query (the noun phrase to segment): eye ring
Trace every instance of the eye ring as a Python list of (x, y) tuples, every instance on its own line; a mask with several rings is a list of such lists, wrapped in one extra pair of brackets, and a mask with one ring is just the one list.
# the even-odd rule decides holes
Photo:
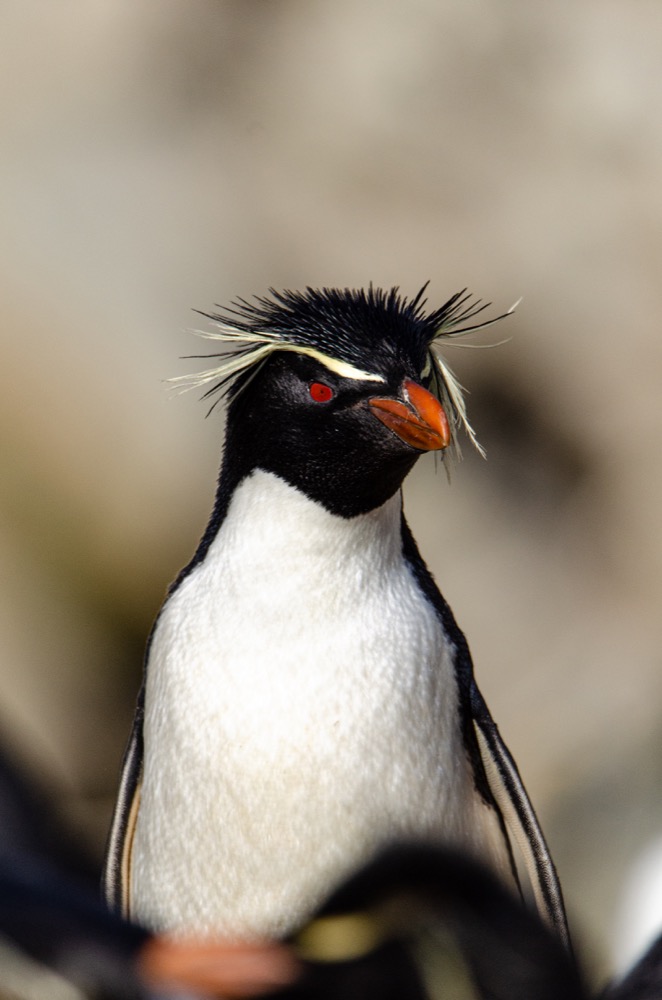
[(310, 397), (314, 402), (321, 403), (329, 402), (334, 397), (334, 390), (329, 386), (320, 382), (312, 382), (309, 387), (309, 393)]

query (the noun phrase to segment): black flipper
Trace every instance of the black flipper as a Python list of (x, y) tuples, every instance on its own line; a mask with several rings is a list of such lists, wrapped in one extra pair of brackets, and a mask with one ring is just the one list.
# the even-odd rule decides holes
[(555, 867), (541, 829), (516, 765), (508, 749), (503, 741), (480, 692), (474, 683), (472, 692), (471, 703), (475, 731), (483, 765), (490, 790), (503, 816), (509, 833), (521, 853), (539, 913), (556, 931), (566, 946), (571, 945), (562, 893)]
[(103, 879), (104, 892), (107, 903), (111, 909), (127, 918), (131, 916), (130, 895), (131, 855), (141, 789), (143, 762), (144, 684), (140, 691), (130, 739), (123, 760), (120, 785), (107, 845)]
[(475, 682), (471, 657), (467, 641), (420, 554), (403, 513), (402, 522), (403, 552), (421, 588), (436, 610), (447, 634), (456, 647), (455, 667), (458, 684), (464, 742), (473, 766), (477, 789), (487, 803), (493, 806), (510, 836), (520, 850), (540, 915), (556, 930), (563, 943), (570, 947), (570, 941), (562, 894), (555, 868), (538, 822), (515, 763), (503, 741)]

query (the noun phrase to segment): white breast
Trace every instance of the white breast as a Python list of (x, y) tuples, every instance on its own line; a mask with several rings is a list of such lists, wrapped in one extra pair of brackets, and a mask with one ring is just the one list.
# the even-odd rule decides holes
[(312, 910), (330, 886), (359, 865), (376, 847), (398, 836), (422, 836), (465, 842), (478, 839), (467, 828), (474, 805), (472, 782), (457, 724), (457, 692), (449, 645), (432, 607), (423, 597), (401, 552), (399, 495), (374, 512), (349, 520), (335, 517), (275, 476), (258, 470), (238, 487), (223, 523), (202, 564), (195, 568), (166, 603), (152, 641), (146, 693), (144, 778), (132, 860), (132, 914), (153, 927), (244, 934), (283, 934)]

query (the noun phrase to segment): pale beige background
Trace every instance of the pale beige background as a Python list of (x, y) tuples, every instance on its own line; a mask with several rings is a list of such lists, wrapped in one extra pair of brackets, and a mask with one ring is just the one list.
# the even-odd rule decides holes
[(525, 296), (502, 348), (449, 356), (471, 392), (470, 409), (489, 461), (468, 457), (448, 484), (424, 461), (406, 495), (416, 534), (472, 645), (482, 688), (521, 767), (554, 849), (579, 940), (605, 969), (614, 966), (620, 896), (632, 861), (662, 829), (662, 674), (660, 660), (662, 577), (662, 403), (662, 34), (658, 2), (482, 0), (233, 0), (8, 0), (0, 11), (0, 308), (3, 342), (0, 391), (1, 492), (0, 499), (0, 701), (4, 732), (39, 766), (70, 814), (100, 849), (139, 675), (142, 644), (167, 583), (195, 547), (212, 500), (223, 423), (192, 396), (171, 397), (161, 381), (195, 366), (178, 358), (202, 347), (186, 330), (199, 322), (190, 310), (278, 286), (398, 284), (411, 294), (429, 277), (432, 306), (466, 285), (500, 309)]

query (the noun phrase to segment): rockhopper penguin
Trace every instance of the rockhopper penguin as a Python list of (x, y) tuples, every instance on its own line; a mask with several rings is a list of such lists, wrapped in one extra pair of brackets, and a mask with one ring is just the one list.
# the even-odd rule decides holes
[(387, 843), (414, 839), (454, 845), (487, 861), (512, 886), (519, 884), (511, 842), (519, 849), (538, 908), (565, 941), (566, 921), (555, 869), (518, 772), (476, 685), (467, 642), (423, 561), (403, 514), (401, 488), (404, 478), (424, 451), (458, 448), (457, 433), (461, 427), (475, 443), (459, 385), (437, 351), (442, 340), (497, 321), (475, 321), (485, 307), (459, 292), (435, 312), (425, 312), (424, 288), (412, 299), (370, 287), (367, 291), (329, 289), (274, 293), (209, 317), (216, 324), (209, 336), (231, 346), (197, 381), (229, 396), (225, 448), (213, 513), (194, 557), (171, 587), (148, 642), (146, 668), (111, 831), (105, 877), (107, 899), (112, 906), (155, 930), (245, 937), (282, 937), (305, 920), (330, 890)]

